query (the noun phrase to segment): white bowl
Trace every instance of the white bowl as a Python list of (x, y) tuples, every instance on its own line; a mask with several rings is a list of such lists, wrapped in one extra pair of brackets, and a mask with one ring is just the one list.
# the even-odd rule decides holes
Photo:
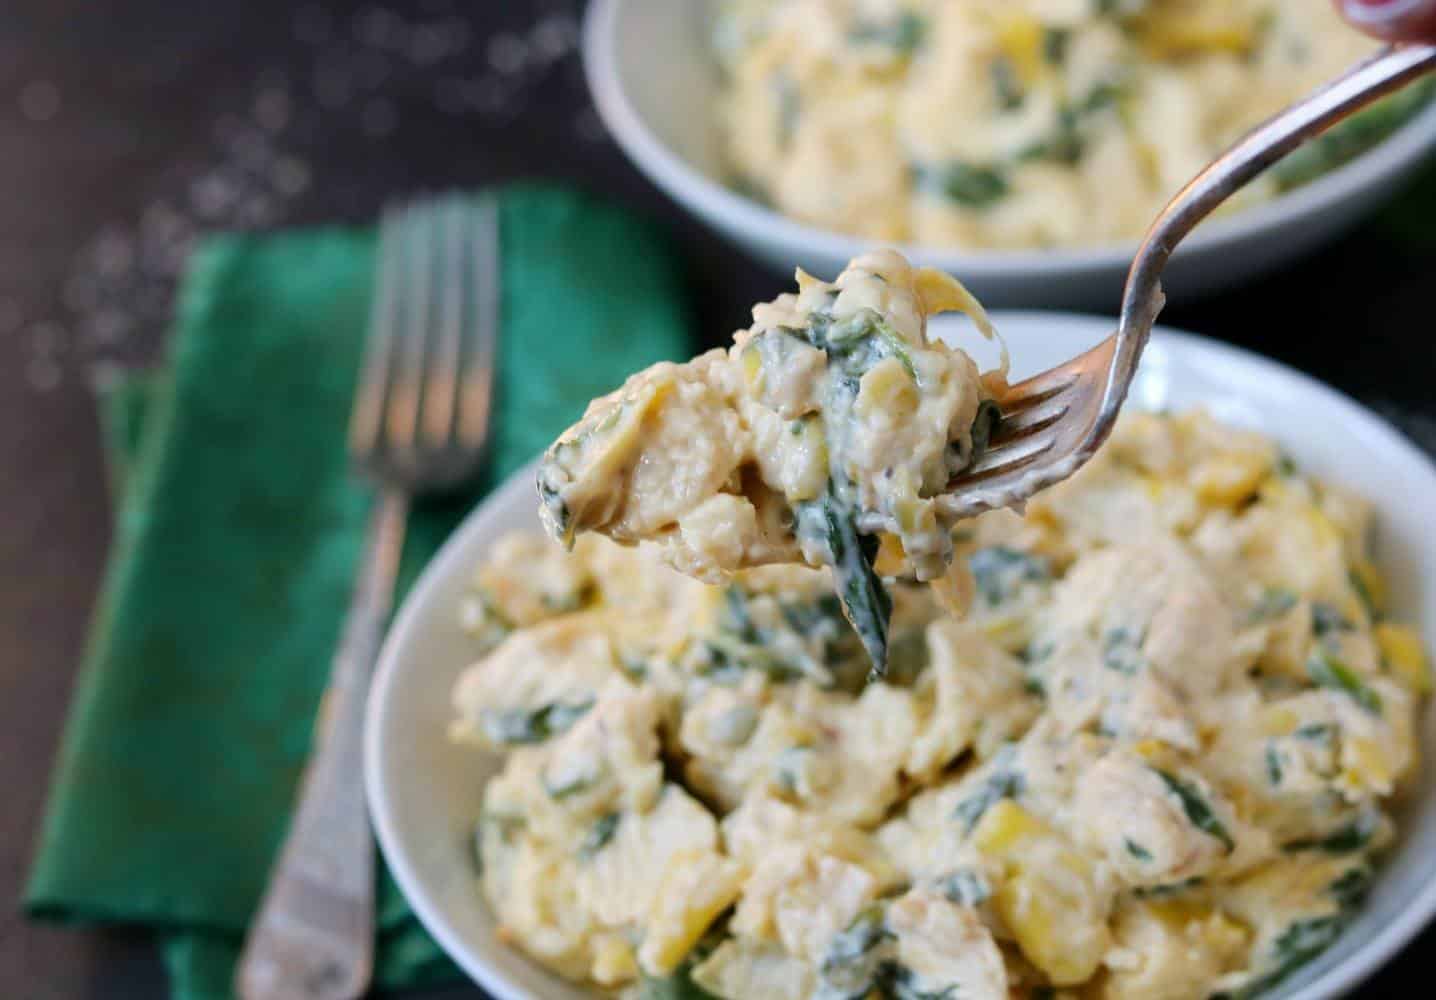
[[(837, 274), (850, 259), (871, 248), (871, 241), (810, 226), (785, 217), (729, 189), (722, 182), (721, 152), (714, 111), (719, 72), (709, 53), (704, 13), (708, 0), (593, 0), (585, 22), (583, 47), (586, 72), (599, 113), (619, 145), (648, 178), (681, 205), (758, 258), (790, 275), (795, 264), (826, 278)], [(1172, 302), (1248, 279), (1329, 241), (1394, 192), (1436, 142), (1436, 102), (1431, 103), (1394, 135), (1343, 167), (1275, 200), (1205, 224), (1181, 245), (1163, 281)], [(939, 268), (960, 278), (989, 306), (1111, 308), (1117, 301), (1136, 245), (1135, 241), (1089, 247), (1025, 251), (968, 250), (912, 245), (899, 248), (914, 262)]]
[[(438, 554), (405, 602), (384, 646), (368, 708), (364, 775), (378, 840), (395, 878), (426, 928), (465, 971), (500, 1000), (591, 997), (556, 978), (494, 939), (494, 922), (481, 900), (473, 859), (472, 835), (486, 779), (494, 773), (499, 759), (447, 741), (451, 686), (474, 655), (472, 641), (458, 626), (459, 602), (477, 562), (496, 538), (512, 529), (538, 530), (533, 467), (522, 470), (477, 508)], [(1280, 441), (1305, 471), (1357, 489), (1377, 504), (1378, 560), (1389, 577), (1394, 615), (1423, 623), (1427, 648), (1436, 648), (1436, 534), (1429, 529), (1436, 498), (1436, 469), (1425, 455), (1382, 420), (1348, 398), (1302, 374), (1245, 351), (1191, 335), (1157, 332), (1144, 357), (1131, 401), (1144, 408), (1206, 406), (1219, 419), (1265, 432)], [(1370, 974), (1416, 934), (1436, 909), (1436, 785), (1421, 783), (1398, 815), (1402, 839), (1382, 869), (1369, 902), (1337, 943), (1271, 998), (1313, 1000), (1338, 996)], [(1059, 314), (1009, 313), (994, 317), (1012, 349), (1018, 377), (1049, 366), (1108, 335), (1109, 323), (1100, 319)], [(1428, 712), (1421, 732), (1424, 757), (1436, 760), (1436, 713)], [(933, 325), (946, 337), (963, 327), (945, 319)], [(980, 362), (992, 363), (985, 344), (974, 350)]]

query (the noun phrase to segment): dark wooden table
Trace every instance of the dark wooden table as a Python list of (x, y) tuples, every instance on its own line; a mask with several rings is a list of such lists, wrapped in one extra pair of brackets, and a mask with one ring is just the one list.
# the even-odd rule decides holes
[[(91, 385), (110, 365), (144, 363), (160, 352), (173, 278), (195, 232), (367, 219), (392, 194), (527, 175), (568, 178), (669, 222), (679, 236), (704, 337), (715, 342), (745, 321), (748, 304), (771, 295), (781, 281), (692, 223), (644, 181), (601, 134), (574, 51), (578, 0), (287, 3), (282, 0), (10, 0), (0, 13), (0, 635), (5, 640), (0, 689), (0, 898), (0, 997), (154, 997), (163, 995), (163, 972), (147, 939), (137, 934), (26, 924), (16, 908), (109, 537), (109, 505)], [(1403, 418), (1418, 436), (1436, 428), (1436, 366), (1431, 301), (1436, 255), (1436, 170), (1402, 204), (1425, 203), (1424, 213), (1391, 213), (1285, 273), (1164, 316), (1165, 321), (1270, 353)], [(1370, 986), (1373, 997), (1393, 991), (1397, 976), (1420, 972), (1411, 952)]]

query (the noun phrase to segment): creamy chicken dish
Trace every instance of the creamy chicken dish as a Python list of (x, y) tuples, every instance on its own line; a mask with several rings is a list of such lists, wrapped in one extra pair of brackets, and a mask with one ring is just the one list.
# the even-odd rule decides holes
[[(1370, 52), (1375, 43), (1340, 23), (1331, 3), (1310, 0), (722, 0), (716, 4), (715, 42), (725, 78), (720, 115), (727, 162), (736, 184), (796, 220), (877, 240), (998, 248), (1026, 248), (1098, 243), (1138, 235), (1172, 193), (1242, 133)], [(1424, 97), (1415, 91), (1368, 112), (1285, 163), (1242, 193), (1233, 206), (1265, 198), (1347, 160), (1389, 133)]]
[(590, 404), (585, 416), (546, 453), (538, 478), (544, 523), (552, 535), (569, 545), (578, 532), (594, 530), (622, 542), (655, 541), (671, 565), (715, 584), (737, 569), (767, 564), (801, 562), (832, 567), (841, 604), (869, 653), (876, 674), (886, 666), (891, 599), (874, 570), (881, 535), (889, 536), (889, 560), (922, 581), (943, 578), (952, 560), (952, 518), (938, 501), (949, 480), (981, 455), (1000, 415), (992, 397), (1004, 387), (1005, 366), (983, 378), (968, 355), (926, 335), (927, 316), (954, 308), (968, 312), (986, 336), (993, 333), (980, 306), (955, 279), (933, 269), (914, 269), (896, 252), (882, 251), (857, 258), (831, 285), (798, 271), (799, 290), (753, 308), (753, 323), (728, 350), (715, 349), (685, 364), (661, 363), (635, 375), (615, 392)]
[(1233, 998), (1257, 995), (1327, 947), (1359, 904), (1394, 828), (1387, 805), (1416, 764), (1415, 717), (1431, 681), (1418, 633), (1384, 617), (1385, 587), (1368, 554), (1369, 509), (1361, 499), (1303, 476), (1271, 441), (1193, 414), (1128, 414), (1104, 449), (1072, 479), (1030, 501), (1025, 517), (1001, 510), (955, 526), (949, 538), (973, 596), (960, 618), (938, 607), (930, 587), (889, 579), (893, 605), (887, 677), (865, 684), (868, 656), (834, 599), (829, 569), (779, 565), (742, 570), (714, 587), (665, 566), (671, 539), (632, 549), (586, 534), (567, 552), (537, 534), (505, 538), (478, 570), (463, 615), (483, 653), (455, 688), (455, 738), (506, 754), (476, 824), (482, 890), (504, 940), (566, 978), (625, 997), (769, 1000), (800, 998)]

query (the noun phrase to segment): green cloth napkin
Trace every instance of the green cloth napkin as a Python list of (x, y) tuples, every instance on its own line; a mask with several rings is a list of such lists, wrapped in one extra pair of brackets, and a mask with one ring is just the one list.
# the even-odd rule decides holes
[[(37, 917), (150, 925), (160, 933), (175, 998), (227, 998), (237, 948), (282, 836), (355, 571), (370, 496), (347, 472), (343, 441), (370, 296), (374, 241), (369, 231), (332, 229), (268, 236), (217, 238), (197, 253), (182, 289), (170, 364), (162, 374), (119, 383), (104, 401), (105, 425), (119, 501), (114, 546), (55, 775), (24, 905)], [(686, 356), (690, 347), (675, 258), (657, 232), (613, 208), (566, 190), (523, 184), (498, 191), (503, 244), (503, 317), (492, 450), (480, 489), (461, 499), (414, 512), (400, 586), (406, 586), (477, 497), (537, 454), (595, 395), (614, 388), (628, 372), (659, 359)], [(377, 984), (388, 989), (457, 977), (384, 874), (380, 883)]]

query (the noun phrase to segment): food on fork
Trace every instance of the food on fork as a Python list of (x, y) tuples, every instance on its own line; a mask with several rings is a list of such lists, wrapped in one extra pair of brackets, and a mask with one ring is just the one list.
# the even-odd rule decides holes
[(956, 526), (954, 560), (973, 575), (976, 592), (963, 618), (948, 616), (927, 587), (896, 580), (887, 677), (866, 685), (867, 657), (832, 596), (829, 569), (780, 564), (736, 571), (722, 586), (709, 586), (664, 566), (658, 546), (622, 547), (586, 534), (566, 553), (539, 535), (510, 535), (489, 552), (462, 615), (484, 652), (455, 688), (455, 737), (506, 755), (486, 789), (476, 831), (482, 890), (504, 940), (564, 977), (625, 998), (749, 999), (934, 997), (995, 1000), (1059, 995), (1108, 999), (1254, 997), (1333, 942), (1358, 908), (1395, 828), (1389, 805), (1417, 764), (1416, 710), (1430, 689), (1429, 667), (1416, 630), (1386, 619), (1387, 589), (1369, 554), (1370, 512), (1362, 499), (1301, 474), (1272, 441), (1197, 413), (1129, 413), (1090, 464), (1016, 513), (992, 511)]
[(685, 364), (660, 363), (633, 376), (617, 391), (593, 402), (580, 422), (561, 436), (545, 455), (538, 477), (542, 518), (550, 534), (569, 545), (583, 531), (596, 531), (623, 543), (656, 542), (672, 566), (713, 584), (744, 568), (780, 562), (831, 566), (844, 609), (880, 675), (887, 661), (891, 601), (875, 568), (881, 537), (890, 538), (888, 563), (924, 582), (944, 577), (951, 562), (953, 518), (934, 501), (952, 477), (980, 457), (1000, 416), (994, 398), (1005, 385), (1005, 365), (984, 376), (966, 353), (926, 337), (927, 316), (952, 309), (967, 312), (986, 337), (994, 334), (981, 307), (955, 279), (932, 269), (914, 268), (897, 252), (883, 251), (856, 258), (831, 285), (798, 271), (799, 290), (753, 308), (753, 326), (736, 334), (732, 348), (712, 350)]

